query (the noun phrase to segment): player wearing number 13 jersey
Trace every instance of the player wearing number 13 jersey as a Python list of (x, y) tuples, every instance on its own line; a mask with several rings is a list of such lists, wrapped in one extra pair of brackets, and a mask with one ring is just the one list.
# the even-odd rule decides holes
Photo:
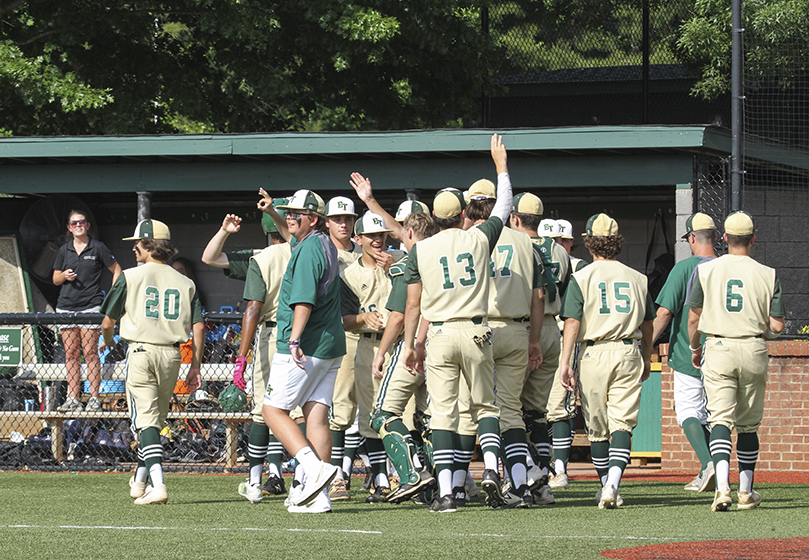
[[(583, 414), (587, 425), (593, 461), (602, 483), (602, 489), (597, 495), (599, 508), (613, 509), (621, 504), (617, 491), (624, 470), (630, 459), (631, 435), (638, 419), (642, 381), (649, 377), (654, 311), (654, 305), (648, 293), (646, 276), (615, 260), (622, 248), (623, 238), (619, 233), (617, 222), (604, 214), (597, 214), (588, 219), (584, 242), (593, 257), (593, 263), (573, 274), (560, 312), (565, 321), (560, 373), (562, 384), (571, 392), (579, 382)], [(575, 342), (579, 342), (579, 380), (575, 381), (570, 359)]]
[[(135, 240), (134, 252), (139, 266), (124, 271), (112, 287), (101, 308), (104, 317), (102, 329), (106, 343), (111, 344), (115, 322), (120, 322), (120, 336), (129, 343), (127, 355), (126, 390), (133, 430), (139, 435), (138, 466), (129, 492), (138, 505), (165, 503), (168, 499), (162, 471), (162, 447), (159, 434), (164, 425), (181, 364), (180, 344), (186, 341), (193, 326), (193, 358), (186, 382), (193, 392), (200, 384), (200, 365), (204, 339), (202, 312), (194, 283), (165, 263), (176, 251), (170, 242), (170, 232), (166, 225), (156, 220), (143, 220), (137, 225), (134, 236), (123, 240)], [(146, 487), (147, 476), (152, 484)]]

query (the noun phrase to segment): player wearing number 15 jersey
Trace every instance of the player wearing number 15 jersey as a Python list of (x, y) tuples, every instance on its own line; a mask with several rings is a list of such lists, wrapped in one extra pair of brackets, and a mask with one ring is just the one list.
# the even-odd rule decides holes
[[(637, 423), (640, 405), (641, 382), (649, 377), (654, 310), (654, 305), (648, 293), (646, 276), (617, 261), (623, 242), (616, 221), (604, 214), (597, 214), (588, 219), (584, 242), (593, 257), (593, 263), (573, 274), (562, 306), (561, 315), (565, 321), (560, 373), (562, 384), (571, 392), (579, 382), (583, 414), (587, 425), (593, 461), (603, 486), (597, 497), (599, 508), (613, 509), (621, 504), (617, 491), (624, 470), (630, 459), (631, 434)], [(579, 345), (579, 380), (575, 381), (570, 359), (576, 341)]]
[[(130, 495), (137, 505), (163, 504), (168, 498), (162, 471), (162, 447), (159, 434), (164, 425), (181, 364), (180, 344), (186, 342), (193, 326), (193, 356), (186, 382), (192, 392), (200, 385), (200, 367), (204, 338), (202, 312), (194, 282), (165, 263), (176, 251), (170, 242), (170, 232), (166, 225), (156, 220), (142, 220), (137, 226), (133, 237), (123, 239), (137, 241), (133, 249), (139, 266), (124, 271), (112, 287), (100, 310), (106, 315), (101, 325), (105, 342), (111, 346), (115, 323), (120, 321), (120, 336), (129, 343), (127, 355), (126, 390), (133, 430), (139, 435), (138, 465), (135, 476), (130, 482)], [(152, 481), (150, 486), (146, 486), (147, 477)]]

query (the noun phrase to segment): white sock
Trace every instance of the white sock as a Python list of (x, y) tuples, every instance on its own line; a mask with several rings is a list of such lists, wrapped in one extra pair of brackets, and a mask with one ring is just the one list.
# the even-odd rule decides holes
[(295, 458), (304, 468), (308, 472), (313, 472), (320, 467), (321, 461), (310, 447), (306, 446), (299, 451), (295, 456)]
[(260, 484), (263, 468), (263, 464), (257, 464), (250, 468), (249, 475), (249, 484), (253, 485), (254, 484)]
[(614, 466), (609, 468), (607, 478), (606, 485), (612, 485), (615, 489), (617, 493), (621, 481), (621, 478), (623, 473), (621, 467)]
[(278, 476), (279, 478), (283, 476), (275, 463), (270, 463), (269, 466), (269, 474), (272, 475)]
[(135, 476), (135, 482), (143, 483), (147, 483), (148, 473), (148, 469), (144, 466), (137, 468)]
[(527, 470), (524, 464), (518, 463), (512, 466), (511, 473), (512, 485), (515, 490), (519, 488), (527, 483)]
[(554, 466), (557, 474), (566, 473), (566, 467), (564, 461), (558, 459), (554, 461)]
[(342, 471), (346, 472), (350, 476), (351, 476), (353, 469), (353, 461), (348, 457), (343, 456), (342, 467)]
[(740, 478), (738, 491), (741, 493), (745, 493), (748, 494), (752, 492), (752, 488), (754, 475), (754, 470), (745, 470), (740, 472)]
[(163, 479), (162, 463), (154, 463), (149, 469), (149, 476), (151, 480), (151, 486), (156, 487), (164, 484)]
[(390, 483), (387, 474), (381, 473), (375, 476), (374, 482), (377, 487), (390, 487)]
[(452, 488), (464, 487), (466, 478), (467, 471), (465, 469), (452, 471)]
[(606, 475), (601, 477), (600, 476), (600, 480), (602, 487), (606, 485), (608, 479), (608, 475)]
[(484, 463), (484, 468), (493, 470), (497, 471), (499, 466), (499, 459), (497, 454), (491, 451), (487, 451), (483, 453)]
[(293, 478), (302, 484), (305, 479), (305, 470), (302, 465), (298, 463), (295, 468), (295, 472), (294, 473)]
[(412, 457), (413, 464), (415, 469), (419, 471), (423, 469), (423, 466), (418, 456), (418, 453), (414, 453)]
[(529, 469), (535, 466), (535, 463), (530, 453), (526, 453), (526, 464), (528, 469)]
[(439, 495), (442, 496), (451, 495), (452, 491), (453, 473), (451, 469), (443, 469), (439, 472), (438, 479), (439, 491)]
[(359, 454), (359, 456), (363, 462), (365, 466), (370, 468), (371, 464), (369, 456), (366, 454)]
[(729, 476), (729, 462), (725, 460), (720, 460), (715, 466), (716, 481), (716, 485), (717, 489), (721, 489), (725, 491), (730, 491)]

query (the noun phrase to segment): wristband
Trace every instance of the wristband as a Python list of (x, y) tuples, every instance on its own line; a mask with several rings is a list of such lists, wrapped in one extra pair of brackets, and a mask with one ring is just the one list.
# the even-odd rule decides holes
[(701, 350), (701, 346), (695, 347), (697, 348), (693, 347), (692, 348), (689, 344), (689, 348), (692, 353), (697, 352)]
[(295, 347), (299, 346), (299, 340), (289, 340), (288, 342), (288, 346), (291, 347)]

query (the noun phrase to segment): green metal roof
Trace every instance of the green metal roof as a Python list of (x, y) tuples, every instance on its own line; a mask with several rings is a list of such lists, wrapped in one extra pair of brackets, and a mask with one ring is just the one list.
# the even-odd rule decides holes
[[(8, 194), (64, 192), (205, 191), (254, 190), (259, 187), (328, 190), (346, 188), (349, 173), (356, 170), (373, 178), (375, 189), (436, 188), (467, 185), (479, 177), (494, 174), (489, 153), (489, 139), (493, 131), (465, 129), (391, 132), (308, 133), (94, 137), (37, 137), (0, 139), (0, 191)], [(730, 152), (730, 132), (713, 126), (602, 126), (538, 129), (502, 130), (509, 153), (509, 167), (522, 187), (675, 185), (692, 181), (694, 154), (725, 156)]]

